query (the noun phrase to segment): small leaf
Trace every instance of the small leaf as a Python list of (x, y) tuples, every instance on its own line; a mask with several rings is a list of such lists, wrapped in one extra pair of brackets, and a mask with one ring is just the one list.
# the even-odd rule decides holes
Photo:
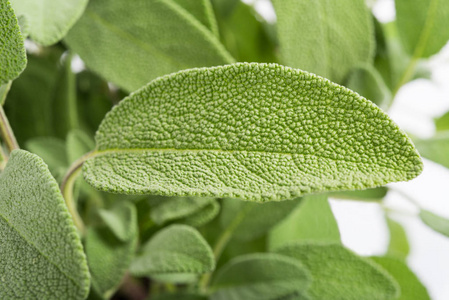
[(154, 196), (150, 198), (150, 204), (152, 207), (150, 215), (152, 219), (156, 224), (161, 225), (164, 223), (189, 216), (200, 210), (208, 205), (214, 201), (214, 198), (200, 197), (162, 197)]
[(298, 205), (300, 199), (291, 200), (280, 202), (258, 203), (244, 202), (238, 199), (224, 199), (222, 205), (222, 212), (220, 220), (223, 229), (230, 226), (235, 227), (233, 237), (242, 240), (250, 240), (259, 237), (265, 233), (291, 213), (294, 208)]
[(402, 259), (406, 259), (410, 251), (410, 247), (405, 230), (399, 223), (387, 217), (386, 219), (390, 235), (390, 240), (387, 252), (387, 257), (393, 257)]
[(233, 59), (221, 44), (213, 33), (173, 0), (135, 0), (131, 6), (127, 1), (115, 0), (108, 1), (90, 1), (85, 13), (68, 34), (65, 41), (72, 50), (79, 55), (90, 69), (100, 74), (109, 81), (129, 91), (133, 91), (159, 76), (180, 70), (195, 67), (220, 65), (233, 62)]
[(372, 257), (372, 259), (389, 273), (398, 282), (401, 289), (401, 296), (394, 299), (401, 300), (429, 300), (431, 299), (426, 289), (416, 276), (408, 267), (404, 262), (398, 259), (387, 257)]
[(428, 226), (437, 232), (438, 232), (448, 237), (449, 237), (449, 219), (442, 217), (431, 212), (423, 209), (421, 209), (419, 216), (422, 221)]
[(183, 8), (194, 17), (199, 21), (215, 35), (219, 36), (217, 23), (215, 17), (212, 6), (210, 0), (174, 0), (177, 4)]
[(238, 299), (254, 300), (290, 299), (299, 294), (306, 292), (310, 283), (310, 279), (309, 274), (302, 264), (291, 258), (276, 254), (268, 253), (258, 253), (237, 257), (229, 262), (219, 270), (213, 281), (212, 286), (213, 293), (211, 297), (212, 300), (240, 300)]
[(204, 225), (210, 222), (211, 221), (219, 214), (220, 210), (220, 204), (216, 201), (215, 200), (203, 208), (197, 211), (192, 214), (185, 217), (176, 221), (176, 222), (194, 227), (199, 227)]
[(449, 2), (444, 0), (396, 0), (395, 3), (396, 8), (397, 24), (401, 39), (405, 47), (409, 54), (417, 58), (423, 57), (425, 58), (437, 53), (445, 45), (449, 39)]
[(382, 299), (386, 300), (395, 299), (399, 294), (399, 290), (397, 284), (389, 274), (366, 258), (359, 257), (339, 244), (320, 242), (310, 242), (306, 243), (297, 243), (289, 245), (278, 250), (276, 252), (299, 260), (310, 272), (313, 278), (311, 286), (308, 292), (312, 299), (321, 300), (361, 300)]
[(116, 290), (121, 282), (123, 277), (128, 269), (136, 251), (138, 239), (137, 214), (135, 207), (132, 204), (126, 203), (113, 208), (113, 210), (108, 214), (103, 210), (101, 215), (108, 227), (96, 227), (89, 228), (86, 237), (86, 252), (90, 271), (92, 275), (92, 285), (96, 292), (105, 298), (109, 299)]
[(6, 84), (17, 77), (25, 69), (27, 61), (23, 38), (21, 34), (16, 16), (8, 0), (0, 0), (0, 79), (0, 85)]
[(292, 242), (310, 240), (340, 242), (340, 232), (335, 218), (331, 210), (327, 197), (323, 195), (303, 197), (300, 205), (296, 207), (290, 215), (272, 229), (269, 234), (268, 244), (270, 249), (278, 248)]
[(380, 201), (386, 196), (388, 192), (388, 188), (384, 187), (376, 187), (378, 188), (373, 188), (369, 189), (354, 191), (349, 191), (333, 192), (329, 193), (329, 197), (340, 199), (352, 200), (367, 201)]
[(437, 132), (438, 131), (442, 131), (449, 130), (449, 111), (439, 117), (435, 119), (435, 124)]
[(56, 43), (62, 39), (83, 13), (88, 1), (89, 0), (72, 0), (68, 1), (64, 0), (11, 0), (12, 5), (17, 14), (25, 16), (29, 25), (29, 33), (31, 38), (38, 43), (44, 46), (48, 46)]
[(135, 259), (131, 266), (131, 273), (137, 276), (150, 276), (160, 281), (188, 282), (192, 281), (197, 275), (212, 271), (215, 267), (215, 263), (212, 251), (207, 243), (197, 230), (191, 227), (184, 225), (171, 225), (158, 232), (143, 248), (142, 254)]
[(374, 52), (374, 33), (371, 16), (364, 0), (348, 0), (330, 1), (322, 0), (308, 1), (286, 0), (274, 0), (273, 4), (277, 15), (277, 24), (281, 53), (286, 64), (293, 67), (315, 73), (336, 82), (342, 82), (351, 69), (362, 63), (371, 62)]
[(375, 105), (351, 91), (315, 75), (274, 64), (241, 63), (219, 67), (187, 70), (157, 79), (122, 101), (104, 119), (96, 135), (97, 150), (92, 158), (86, 161), (83, 168), (84, 178), (97, 189), (119, 193), (136, 194), (155, 194), (171, 196), (202, 196), (240, 198), (253, 201), (283, 200), (306, 194), (330, 191), (369, 188), (416, 177), (422, 171), (422, 162), (408, 137)]
[(76, 129), (69, 132), (67, 136), (66, 142), (67, 148), (67, 156), (70, 163), (75, 161), (87, 153), (95, 148), (95, 143), (91, 137), (84, 132)]
[(0, 238), (1, 242), (0, 253), (0, 276), (1, 280), (0, 299), (85, 299), (89, 291), (90, 283), (90, 278), (86, 260), (80, 240), (72, 220), (63, 199), (57, 183), (42, 160), (38, 156), (22, 150), (13, 151), (6, 167), (0, 175)]
[(447, 154), (447, 149), (449, 149), (449, 131), (444, 131), (434, 135), (433, 137), (426, 139), (414, 139), (414, 143), (422, 156), (435, 162), (449, 169), (449, 157)]

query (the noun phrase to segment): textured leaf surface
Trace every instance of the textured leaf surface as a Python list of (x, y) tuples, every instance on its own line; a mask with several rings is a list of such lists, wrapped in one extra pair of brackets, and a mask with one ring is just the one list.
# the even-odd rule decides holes
[[(86, 253), (88, 260), (89, 268), (92, 275), (92, 285), (96, 292), (106, 298), (109, 299), (117, 288), (129, 267), (136, 250), (138, 241), (137, 214), (135, 207), (132, 204), (126, 203), (115, 208), (110, 214), (114, 214), (114, 223), (111, 225), (110, 219), (106, 218), (108, 227), (90, 227), (86, 236)], [(123, 213), (121, 214), (116, 213), (119, 208)], [(125, 238), (123, 238), (122, 230), (125, 231)]]
[(395, 0), (396, 10), (397, 24), (401, 39), (408, 53), (417, 57), (428, 57), (436, 53), (446, 44), (449, 39), (449, 1), (443, 0)]
[(449, 169), (449, 156), (447, 155), (449, 147), (449, 131), (444, 131), (439, 133), (428, 139), (418, 139), (414, 140), (416, 147), (419, 151), (422, 156), (435, 162)]
[(75, 23), (82, 14), (87, 4), (88, 0), (72, 0), (68, 1), (64, 0), (11, 0), (12, 5), (17, 14), (24, 15), (29, 25), (29, 33), (31, 38), (38, 43), (47, 46), (51, 45), (56, 43), (64, 37), (68, 31)]
[(312, 240), (334, 242), (340, 243), (340, 232), (335, 218), (331, 210), (327, 197), (323, 195), (312, 196), (304, 197), (299, 206), (284, 220), (273, 228), (269, 234), (269, 248), (272, 249), (278, 248), (292, 242)]
[(89, 68), (100, 74), (108, 80), (129, 91), (133, 91), (159, 76), (180, 70), (195, 67), (220, 65), (232, 62), (232, 58), (220, 43), (213, 33), (173, 0), (160, 1), (156, 0), (135, 0), (132, 5), (125, 1), (116, 0), (106, 1), (90, 1), (85, 13), (69, 33), (65, 40), (69, 47), (80, 56)]
[(244, 202), (238, 199), (224, 199), (222, 203), (222, 212), (220, 221), (222, 228), (232, 227), (236, 226), (234, 230), (234, 237), (241, 240), (250, 240), (261, 236), (292, 212), (299, 203), (299, 199), (280, 202), (258, 203)]
[(390, 235), (390, 240), (386, 255), (390, 257), (398, 258), (402, 259), (406, 259), (410, 251), (410, 247), (406, 233), (404, 229), (401, 224), (387, 217), (387, 223)]
[(437, 232), (438, 232), (448, 237), (449, 237), (449, 219), (440, 216), (433, 213), (429, 211), (421, 209), (419, 216), (424, 223), (431, 228)]
[(253, 300), (262, 300), (287, 299), (307, 290), (310, 283), (310, 278), (308, 273), (304, 266), (295, 260), (281, 255), (268, 253), (252, 254), (238, 257), (232, 260), (220, 269), (214, 279), (211, 287), (214, 292), (211, 297), (212, 300), (238, 300), (242, 299)]
[(286, 0), (274, 0), (273, 4), (277, 15), (277, 26), (281, 52), (286, 65), (312, 72), (337, 82), (342, 82), (350, 69), (362, 63), (371, 61), (374, 53), (374, 31), (370, 14), (364, 0), (346, 0), (332, 1), (324, 0), (308, 1)]
[(17, 150), (12, 153), (7, 165), (0, 177), (0, 238), (1, 242), (0, 253), (0, 274), (1, 280), (0, 299), (85, 299), (89, 290), (90, 282), (86, 259), (81, 243), (56, 182), (52, 177), (47, 167), (41, 159), (35, 155), (22, 150)]
[(426, 289), (416, 276), (408, 267), (405, 263), (398, 259), (385, 257), (373, 257), (372, 259), (389, 273), (398, 283), (400, 287), (401, 291), (401, 295), (395, 300), (430, 300), (429, 294)]
[(259, 201), (282, 200), (309, 193), (336, 190), (361, 189), (413, 178), (421, 172), (422, 163), (408, 137), (375, 105), (347, 89), (315, 75), (274, 64), (259, 64), (253, 63), (187, 70), (157, 79), (124, 100), (109, 113), (100, 126), (96, 136), (97, 149), (95, 156), (84, 164), (84, 176), (89, 183), (101, 190), (123, 193), (174, 195), (218, 196)]
[(159, 279), (167, 275), (169, 280), (182, 281), (186, 279), (190, 282), (191, 276), (198, 275), (212, 271), (215, 267), (215, 263), (212, 251), (207, 243), (197, 230), (191, 227), (184, 225), (172, 225), (158, 232), (143, 248), (142, 254), (135, 259), (131, 266), (131, 273), (138, 276), (154, 276)]
[(315, 242), (313, 243), (300, 243), (294, 244), (281, 248), (277, 252), (297, 259), (306, 266), (312, 276), (312, 283), (308, 293), (312, 299), (321, 300), (362, 300), (383, 299), (387, 300), (394, 299), (399, 295), (399, 290), (396, 282), (382, 269), (367, 259), (360, 257), (338, 244)]
[(0, 85), (5, 84), (14, 79), (25, 69), (26, 63), (26, 53), (23, 40), (16, 16), (8, 0), (0, 0), (0, 79)]

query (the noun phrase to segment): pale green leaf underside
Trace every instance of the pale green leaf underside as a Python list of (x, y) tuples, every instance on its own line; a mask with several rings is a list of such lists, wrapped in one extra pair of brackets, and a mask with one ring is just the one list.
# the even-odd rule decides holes
[(340, 0), (336, 1), (322, 0), (307, 1), (289, 0), (274, 0), (273, 4), (277, 15), (277, 27), (282, 58), (287, 65), (318, 74), (337, 82), (342, 82), (350, 69), (362, 63), (371, 61), (374, 53), (374, 31), (371, 17), (364, 0)]
[(150, 81), (160, 76), (187, 68), (220, 65), (233, 62), (233, 59), (220, 43), (215, 35), (191, 14), (181, 7), (174, 0), (135, 0), (131, 5), (126, 1), (112, 0), (110, 1), (90, 1), (85, 13), (68, 34), (65, 41), (70, 48), (80, 56), (89, 68), (115, 84), (129, 91), (134, 91)]
[(191, 280), (191, 275), (197, 275), (212, 271), (215, 267), (215, 262), (211, 248), (197, 230), (191, 227), (184, 225), (171, 225), (158, 232), (143, 248), (142, 254), (135, 259), (131, 265), (131, 273), (138, 276), (153, 276), (162, 278), (171, 274), (173, 278), (178, 277), (181, 282), (185, 279)]
[(0, 0), (0, 79), (0, 85), (5, 84), (14, 79), (22, 72), (26, 65), (26, 53), (23, 40), (16, 16), (8, 0)]
[(315, 75), (275, 64), (240, 63), (221, 67), (192, 69), (159, 78), (122, 101), (104, 119), (96, 135), (97, 150), (85, 164), (83, 169), (86, 180), (98, 189), (119, 193), (140, 194), (215, 196), (237, 198), (258, 201), (281, 200), (316, 192), (367, 188), (383, 185), (388, 182), (413, 179), (421, 172), (422, 163), (408, 137), (376, 106), (356, 93)]
[(291, 258), (271, 253), (258, 253), (236, 257), (220, 269), (215, 277), (211, 288), (214, 291), (211, 297), (212, 300), (262, 300), (285, 299), (295, 299), (294, 296), (305, 292), (308, 288), (310, 284), (310, 278), (309, 273), (302, 264)]
[(0, 253), (0, 299), (86, 299), (90, 286), (90, 278), (85, 257), (81, 243), (56, 182), (52, 177), (47, 167), (40, 157), (22, 150), (17, 150), (12, 152), (11, 156), (5, 169), (0, 175), (0, 238), (1, 242)]
[(47, 46), (54, 44), (63, 38), (82, 14), (89, 0), (31, 0), (10, 0), (17, 14), (23, 15), (25, 16), (29, 26), (29, 34), (32, 39), (38, 43)]
[(313, 300), (388, 300), (395, 299), (399, 292), (397, 284), (389, 274), (367, 259), (356, 255), (339, 244), (323, 242), (307, 242), (302, 243), (296, 243), (283, 247), (275, 252), (298, 259), (309, 270), (313, 280), (308, 293)]

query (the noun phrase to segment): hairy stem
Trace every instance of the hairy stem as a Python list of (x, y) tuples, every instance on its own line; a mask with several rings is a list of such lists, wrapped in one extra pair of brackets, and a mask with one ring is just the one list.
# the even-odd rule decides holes
[(19, 146), (13, 132), (8, 120), (5, 114), (3, 107), (0, 105), (0, 131), (3, 139), (7, 147), (10, 152), (16, 149), (19, 149)]

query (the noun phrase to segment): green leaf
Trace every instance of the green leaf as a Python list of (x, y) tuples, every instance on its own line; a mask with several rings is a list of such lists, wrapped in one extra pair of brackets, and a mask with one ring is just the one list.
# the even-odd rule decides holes
[(449, 39), (449, 2), (444, 0), (395, 0), (396, 9), (396, 13), (398, 30), (402, 41), (408, 53), (416, 58), (424, 57), (428, 57), (438, 52), (446, 44)]
[(281, 54), (285, 63), (290, 66), (318, 74), (336, 82), (342, 82), (351, 69), (365, 62), (371, 62), (374, 54), (374, 31), (371, 16), (364, 0), (350, 0), (328, 1), (324, 0), (308, 1), (286, 0), (274, 0), (273, 4), (277, 15), (277, 24), (279, 40), (281, 48)]
[(333, 198), (344, 199), (348, 200), (375, 201), (380, 201), (386, 196), (388, 192), (388, 188), (384, 187), (376, 187), (378, 188), (373, 188), (369, 189), (354, 191), (349, 191), (333, 192), (329, 193), (329, 196)]
[(5, 84), (19, 76), (20, 73), (25, 69), (27, 61), (23, 38), (21, 34), (16, 16), (8, 0), (0, 0), (0, 38), (1, 42), (0, 47), (0, 85)]
[(388, 108), (392, 100), (392, 96), (391, 92), (385, 83), (382, 77), (378, 72), (372, 65), (367, 64), (354, 69), (350, 73), (345, 85), (350, 89), (358, 93), (371, 101), (381, 108), (385, 109)]
[(70, 163), (75, 161), (87, 153), (95, 148), (95, 143), (91, 137), (84, 132), (80, 130), (75, 129), (70, 131), (67, 136), (66, 143), (67, 147), (67, 156)]
[(292, 244), (275, 251), (281, 254), (297, 259), (307, 267), (313, 278), (311, 286), (308, 292), (312, 299), (321, 300), (347, 300), (396, 299), (395, 297), (399, 295), (399, 290), (397, 284), (389, 274), (369, 260), (356, 255), (339, 244), (322, 242), (309, 242)]
[(113, 208), (110, 214), (106, 214), (104, 209), (101, 215), (108, 227), (93, 227), (89, 228), (86, 236), (86, 252), (90, 271), (92, 275), (92, 285), (96, 292), (105, 298), (109, 299), (116, 290), (121, 282), (123, 277), (128, 269), (136, 251), (138, 239), (137, 214), (135, 207), (129, 203), (125, 203)]
[(238, 300), (242, 299), (249, 300), (253, 300), (289, 299), (299, 294), (305, 292), (310, 284), (310, 279), (309, 274), (302, 264), (293, 259), (276, 254), (268, 253), (257, 253), (238, 257), (232, 260), (220, 269), (213, 281), (211, 288), (213, 292), (211, 300)]
[(423, 209), (421, 209), (419, 216), (420, 218), (424, 223), (435, 231), (440, 233), (448, 237), (449, 237), (449, 219), (442, 217), (431, 212)]
[(294, 208), (298, 205), (299, 199), (278, 202), (258, 203), (244, 202), (238, 199), (224, 199), (222, 203), (222, 212), (220, 220), (222, 228), (232, 227), (234, 231), (233, 237), (242, 240), (250, 240), (259, 237), (265, 233), (291, 213)]
[(212, 5), (210, 0), (174, 0), (174, 2), (191, 14), (215, 35), (219, 37), (217, 22), (215, 18)]
[(83, 166), (84, 178), (97, 189), (130, 194), (155, 194), (173, 196), (203, 196), (241, 198), (254, 201), (284, 200), (307, 194), (328, 191), (369, 188), (416, 177), (422, 171), (422, 162), (408, 137), (375, 105), (351, 91), (315, 75), (274, 64), (241, 63), (219, 67), (187, 70), (157, 79), (122, 101), (104, 119), (96, 135), (97, 150)]
[(135, 0), (131, 6), (127, 1), (116, 0), (109, 1), (90, 1), (85, 13), (68, 34), (65, 41), (71, 49), (79, 55), (90, 69), (100, 74), (109, 81), (129, 91), (133, 91), (159, 76), (180, 70), (195, 67), (219, 65), (232, 62), (233, 58), (227, 52), (213, 33), (173, 0), (160, 1), (156, 0)]
[(1, 282), (0, 299), (86, 299), (90, 285), (90, 278), (85, 257), (81, 243), (72, 220), (68, 212), (57, 183), (51, 175), (46, 165), (38, 156), (22, 150), (16, 150), (11, 153), (8, 163), (0, 176), (0, 238), (1, 242), (0, 253), (0, 276)]
[(422, 156), (439, 164), (449, 169), (449, 157), (447, 154), (449, 147), (449, 131), (444, 131), (439, 133), (438, 133), (432, 137), (427, 139), (414, 139), (414, 143)]
[(150, 198), (150, 204), (152, 207), (150, 214), (151, 218), (156, 224), (161, 225), (164, 223), (189, 216), (200, 210), (208, 205), (214, 201), (214, 198), (200, 197), (162, 197), (154, 196)]
[(410, 247), (406, 233), (403, 227), (397, 222), (387, 217), (386, 219), (390, 235), (390, 240), (386, 256), (397, 258), (406, 259), (410, 251)]
[(286, 218), (270, 231), (268, 243), (270, 249), (278, 248), (291, 242), (308, 240), (340, 242), (340, 234), (337, 222), (331, 210), (327, 197), (323, 195), (304, 197), (300, 205)]
[(135, 259), (131, 266), (131, 273), (137, 276), (150, 276), (157, 280), (178, 282), (191, 281), (198, 275), (212, 271), (215, 267), (215, 262), (211, 248), (197, 230), (191, 227), (184, 225), (171, 225), (158, 232), (143, 248), (142, 254)]
[(180, 223), (188, 225), (194, 227), (199, 227), (204, 225), (210, 222), (211, 221), (219, 214), (220, 210), (220, 204), (215, 200), (203, 208), (197, 211), (192, 214), (185, 217), (176, 221), (178, 223)]
[(10, 0), (13, 7), (17, 14), (25, 16), (29, 25), (29, 34), (32, 39), (43, 46), (48, 46), (56, 43), (62, 39), (83, 13), (88, 1), (89, 0), (73, 0), (69, 1), (63, 0)]
[(441, 116), (435, 119), (435, 124), (437, 132), (438, 131), (442, 131), (449, 130), (449, 111), (448, 111)]
[(398, 259), (387, 257), (372, 257), (372, 259), (389, 273), (399, 284), (401, 291), (401, 295), (395, 300), (429, 300), (431, 299), (426, 289), (416, 276), (408, 267), (404, 262)]

